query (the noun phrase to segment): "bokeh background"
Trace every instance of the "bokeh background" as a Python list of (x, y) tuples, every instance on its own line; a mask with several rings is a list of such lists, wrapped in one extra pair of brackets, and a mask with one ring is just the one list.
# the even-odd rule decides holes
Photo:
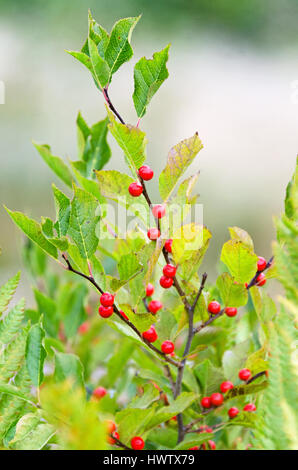
[[(135, 57), (116, 74), (110, 89), (111, 98), (128, 122), (135, 123), (136, 119), (132, 101), (134, 64), (143, 55), (150, 56), (170, 42), (169, 78), (154, 97), (141, 126), (148, 134), (148, 160), (158, 174), (163, 168), (168, 150), (180, 140), (191, 135), (197, 130), (205, 146), (191, 170), (201, 170), (198, 187), (204, 209), (204, 222), (213, 233), (213, 239), (204, 265), (214, 277), (222, 243), (228, 238), (227, 226), (237, 225), (247, 230), (253, 237), (257, 254), (269, 257), (275, 233), (272, 217), (281, 213), (286, 185), (293, 172), (298, 145), (298, 0), (80, 0), (12, 0), (0, 0), (0, 80), (4, 82), (6, 90), (5, 103), (0, 105), (0, 203), (0, 244), (2, 251), (0, 262), (0, 283), (22, 266), (21, 250), (22, 236), (3, 210), (3, 204), (14, 210), (24, 211), (36, 218), (54, 215), (50, 183), (56, 179), (31, 145), (31, 139), (50, 144), (55, 154), (67, 158), (76, 159), (76, 136), (75, 121), (79, 109), (90, 124), (102, 119), (105, 113), (102, 98), (93, 84), (89, 73), (77, 62), (65, 53), (65, 49), (79, 50), (87, 34), (87, 9), (91, 8), (94, 18), (109, 30), (119, 17), (143, 15), (134, 32), (132, 41)], [(114, 153), (108, 167), (125, 171), (122, 155), (109, 137)], [(30, 282), (24, 271), (19, 295), (25, 294), (31, 303)], [(152, 195), (157, 193), (152, 182)]]

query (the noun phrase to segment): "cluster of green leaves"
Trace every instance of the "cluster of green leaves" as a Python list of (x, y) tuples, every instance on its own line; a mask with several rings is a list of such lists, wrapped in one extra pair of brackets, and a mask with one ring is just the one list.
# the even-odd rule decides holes
[[(198, 172), (183, 180), (183, 175), (204, 147), (197, 133), (175, 145), (169, 152), (165, 167), (159, 177), (159, 194), (167, 212), (160, 225), (162, 237), (152, 243), (146, 236), (150, 211), (143, 194), (136, 200), (128, 194), (128, 187), (137, 177), (138, 168), (146, 162), (147, 137), (140, 127), (126, 124), (116, 119), (107, 92), (112, 76), (133, 54), (130, 42), (131, 33), (139, 18), (128, 18), (118, 21), (109, 35), (89, 14), (88, 36), (81, 51), (70, 53), (89, 69), (96, 84), (108, 103), (108, 116), (90, 128), (79, 113), (77, 120), (78, 142), (78, 159), (67, 164), (59, 157), (53, 155), (48, 145), (34, 144), (42, 158), (66, 186), (65, 192), (52, 185), (57, 219), (43, 217), (40, 223), (19, 212), (8, 211), (9, 215), (29, 239), (23, 254), (35, 283), (36, 309), (25, 310), (25, 316), (32, 326), (25, 326), (26, 335), (25, 359), (27, 373), (37, 390), (43, 384), (40, 401), (46, 423), (54, 429), (55, 437), (46, 444), (63, 448), (102, 448), (107, 447), (103, 422), (109, 418), (116, 422), (121, 441), (128, 446), (132, 435), (142, 435), (149, 449), (186, 449), (212, 438), (209, 434), (190, 433), (177, 445), (177, 423), (170, 419), (182, 412), (185, 424), (195, 421), (216, 427), (216, 441), (219, 448), (245, 447), (251, 441), (252, 431), (264, 446), (275, 445), (273, 440), (264, 444), (261, 430), (277, 424), (258, 413), (240, 412), (234, 420), (227, 420), (227, 410), (233, 404), (239, 407), (253, 399), (258, 404), (269, 403), (272, 408), (273, 385), (278, 379), (269, 372), (269, 385), (264, 375), (249, 385), (239, 384), (238, 370), (247, 366), (254, 375), (274, 366), (273, 357), (268, 361), (268, 351), (277, 350), (275, 358), (281, 370), (289, 342), (277, 344), (273, 334), (277, 308), (264, 289), (254, 286), (248, 291), (245, 286), (255, 276), (257, 259), (252, 239), (246, 231), (237, 227), (229, 227), (230, 239), (223, 245), (221, 253), (221, 271), (215, 283), (206, 285), (194, 311), (194, 323), (200, 325), (210, 318), (206, 307), (210, 300), (218, 300), (222, 306), (242, 308), (235, 319), (223, 315), (208, 327), (203, 328), (194, 336), (184, 370), (181, 393), (175, 400), (163, 359), (148, 347), (129, 325), (114, 315), (104, 322), (97, 317), (98, 291), (88, 290), (87, 281), (67, 271), (57, 274), (48, 263), (47, 256), (61, 264), (60, 255), (66, 255), (72, 266), (86, 276), (91, 273), (102, 290), (116, 293), (116, 305), (126, 313), (131, 323), (142, 333), (155, 323), (158, 339), (154, 344), (159, 350), (164, 340), (175, 341), (176, 360), (183, 360), (185, 342), (189, 324), (183, 298), (174, 288), (164, 291), (158, 283), (165, 262), (162, 255), (164, 239), (173, 238), (171, 261), (178, 265), (177, 280), (190, 304), (194, 301), (201, 283), (199, 271), (212, 236), (208, 228), (196, 222), (188, 223), (186, 217), (198, 198), (193, 194), (198, 178)], [(296, 178), (288, 188), (285, 216), (278, 223), (278, 244), (274, 247), (278, 267), (268, 271), (268, 277), (278, 276), (287, 289), (287, 309), (294, 310), (296, 296), (295, 246), (297, 206)], [(148, 60), (143, 57), (135, 66), (133, 99), (138, 117), (142, 118), (152, 97), (167, 77), (168, 46)], [(218, 391), (222, 380), (232, 380), (236, 387), (225, 396), (224, 406), (207, 414), (202, 414), (200, 398)], [(109, 222), (107, 204), (111, 200), (135, 216), (135, 225), (121, 233), (120, 229)], [(107, 139), (109, 132), (123, 151), (129, 174), (103, 169), (111, 155)], [(155, 297), (161, 300), (164, 307), (153, 317), (144, 306), (145, 285), (149, 282), (156, 284)], [(98, 382), (110, 392), (96, 404), (89, 396)], [(280, 392), (285, 398), (285, 410), (292, 410), (292, 392), (285, 389)], [(11, 420), (9, 437), (13, 441), (16, 422)], [(177, 369), (168, 363), (174, 382), (177, 377)], [(47, 378), (43, 376), (44, 364), (52, 371)], [(77, 387), (78, 394), (72, 396), (70, 387)], [(266, 388), (266, 393), (263, 403), (259, 397)], [(83, 430), (91, 435), (82, 437)], [(107, 239), (106, 232), (114, 234)]]

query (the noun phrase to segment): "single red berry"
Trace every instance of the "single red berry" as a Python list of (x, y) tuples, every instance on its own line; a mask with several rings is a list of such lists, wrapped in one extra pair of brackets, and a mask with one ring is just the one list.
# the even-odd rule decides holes
[(151, 326), (148, 330), (142, 333), (143, 338), (150, 342), (151, 343), (155, 342), (158, 338), (158, 336), (154, 327), (155, 326)]
[(102, 306), (107, 307), (113, 306), (114, 302), (114, 295), (111, 294), (107, 292), (104, 292), (100, 297), (100, 302)]
[(245, 368), (240, 370), (238, 375), (240, 379), (241, 380), (245, 381), (249, 380), (249, 379), (251, 376), (251, 371), (249, 369)]
[(142, 450), (144, 448), (145, 444), (144, 440), (141, 437), (137, 436), (136, 436), (131, 439), (131, 445), (134, 450)]
[(160, 279), (160, 283), (161, 287), (166, 288), (164, 289), (170, 288), (173, 284), (173, 278), (165, 276), (162, 276)]
[(233, 317), (237, 315), (237, 308), (233, 307), (226, 307), (225, 310), (226, 315), (229, 317)]
[(163, 270), (163, 274), (168, 277), (174, 278), (176, 274), (177, 269), (174, 265), (170, 264), (168, 264), (164, 266)]
[(151, 300), (148, 306), (149, 311), (153, 314), (156, 314), (158, 311), (159, 310), (163, 308), (163, 306), (161, 302), (157, 300)]
[(210, 397), (211, 402), (213, 406), (219, 406), (223, 403), (224, 399), (222, 394), (220, 393), (213, 393)]
[(166, 211), (165, 206), (157, 204), (159, 205), (155, 205), (152, 209), (152, 213), (154, 217), (160, 219), (165, 216)]
[(168, 253), (172, 253), (172, 247), (173, 239), (170, 239), (166, 240), (164, 247), (165, 249)]
[(104, 318), (109, 318), (113, 313), (113, 308), (112, 306), (108, 307), (104, 307), (101, 305), (100, 304), (98, 311), (99, 311), (99, 315)]
[(92, 395), (95, 397), (99, 399), (104, 397), (107, 393), (107, 391), (104, 387), (98, 386), (100, 387), (95, 388), (93, 391)]
[(228, 390), (233, 389), (233, 383), (230, 381), (226, 381), (222, 383), (221, 382), (220, 389), (222, 393), (226, 393)]
[(195, 446), (188, 449), (189, 450), (199, 450), (199, 446)]
[(176, 421), (177, 421), (177, 416), (173, 416), (171, 419), (171, 420)]
[(211, 301), (208, 306), (208, 312), (214, 315), (220, 312), (221, 308), (219, 302), (215, 301)]
[(214, 441), (212, 440), (208, 440), (208, 443), (211, 450), (215, 450), (216, 449), (216, 445)]
[(256, 284), (259, 286), (263, 286), (266, 282), (266, 278), (264, 274), (262, 273), (260, 273), (257, 278), (256, 280)]
[(245, 405), (243, 409), (243, 410), (248, 412), (252, 412), (256, 411), (256, 406), (252, 403), (248, 403), (250, 404)]
[(116, 432), (116, 425), (113, 421), (109, 420), (107, 420), (106, 423), (107, 428), (107, 432), (108, 434), (112, 434), (115, 430)]
[(137, 182), (134, 182), (130, 184), (128, 189), (131, 196), (136, 197), (140, 196), (142, 194), (143, 190), (143, 188), (141, 184)]
[(140, 167), (138, 171), (139, 176), (144, 180), (147, 181), (151, 180), (153, 178), (154, 174), (153, 170), (147, 165), (144, 165)]
[(262, 271), (266, 268), (267, 263), (265, 258), (261, 257), (258, 257), (257, 266), (257, 271), (261, 272)]
[(89, 322), (85, 321), (87, 322), (82, 323), (79, 327), (78, 329), (78, 333), (82, 335), (89, 331), (90, 326)]
[(153, 285), (150, 283), (148, 283), (146, 287), (146, 296), (149, 297), (153, 295), (154, 294), (154, 290), (155, 290)]
[(247, 282), (244, 284), (247, 290), (248, 287), (248, 283)]
[(129, 320), (128, 316), (127, 316), (123, 310), (119, 310), (120, 315), (126, 320)]
[(228, 414), (231, 419), (237, 416), (239, 412), (239, 409), (236, 407), (232, 407), (228, 410)]
[(174, 350), (175, 348), (174, 343), (168, 340), (167, 340), (162, 343), (161, 348), (162, 352), (166, 354), (171, 354)]
[(202, 407), (207, 409), (211, 408), (212, 404), (211, 402), (211, 398), (209, 397), (204, 397), (201, 399), (201, 403)]
[(148, 238), (151, 240), (157, 240), (158, 237), (159, 239), (160, 234), (160, 230), (159, 232), (158, 228), (150, 228), (147, 233)]
[[(110, 443), (112, 445), (116, 443), (115, 439), (113, 439), (110, 435), (107, 440), (109, 444)], [(112, 436), (117, 439), (119, 439), (119, 437), (120, 437), (118, 432), (116, 430), (113, 434), (112, 432)]]

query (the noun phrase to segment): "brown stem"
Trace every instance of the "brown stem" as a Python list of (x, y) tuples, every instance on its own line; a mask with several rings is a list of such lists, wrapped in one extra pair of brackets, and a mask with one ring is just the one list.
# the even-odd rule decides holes
[(267, 262), (266, 266), (263, 271), (257, 271), (255, 275), (251, 280), (247, 286), (247, 290), (248, 290), (255, 285), (257, 285), (257, 279), (260, 274), (270, 268), (273, 262), (274, 257), (272, 256), (268, 262)]
[(133, 449), (127, 446), (118, 439), (113, 435), (111, 433), (110, 437), (115, 441), (115, 445), (117, 445), (117, 446), (122, 448), (126, 450), (131, 450)]
[(106, 101), (110, 109), (117, 117), (122, 124), (125, 124), (124, 120), (122, 118), (112, 103), (109, 97), (107, 88), (105, 86), (102, 91)]

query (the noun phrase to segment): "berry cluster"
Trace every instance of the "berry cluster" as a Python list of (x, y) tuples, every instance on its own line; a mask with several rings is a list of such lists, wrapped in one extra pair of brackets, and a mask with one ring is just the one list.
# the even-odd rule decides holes
[[(215, 315), (221, 312), (221, 306), (219, 302), (215, 301), (211, 301), (208, 305), (208, 311), (211, 315)], [(237, 315), (237, 308), (233, 307), (226, 307), (224, 310), (225, 314), (229, 317), (233, 317)]]
[[(209, 439), (206, 446), (206, 443), (202, 443), (201, 446), (194, 446), (188, 449), (189, 450), (198, 450), (203, 449), (201, 450), (206, 450), (209, 448), (210, 450), (214, 450), (216, 449), (216, 445), (214, 441)], [(206, 433), (213, 433), (213, 429), (210, 427), (206, 425), (202, 425), (200, 429), (199, 434)]]
[(113, 314), (114, 310), (114, 295), (111, 294), (107, 292), (104, 292), (100, 297), (100, 302), (99, 311), (99, 315), (104, 318), (108, 318)]
[[(112, 421), (110, 420), (106, 422), (106, 424), (108, 437), (107, 438), (107, 442), (112, 445), (116, 444), (116, 440), (115, 439), (119, 440), (120, 438), (119, 433), (115, 430), (117, 429), (116, 424)], [(141, 450), (144, 448), (145, 444), (144, 440), (139, 436), (136, 436), (131, 439), (131, 445), (132, 449), (137, 450)]]
[(163, 275), (160, 279), (160, 283), (161, 287), (166, 288), (164, 289), (170, 288), (173, 284), (177, 269), (174, 265), (170, 264), (166, 264), (163, 269)]

